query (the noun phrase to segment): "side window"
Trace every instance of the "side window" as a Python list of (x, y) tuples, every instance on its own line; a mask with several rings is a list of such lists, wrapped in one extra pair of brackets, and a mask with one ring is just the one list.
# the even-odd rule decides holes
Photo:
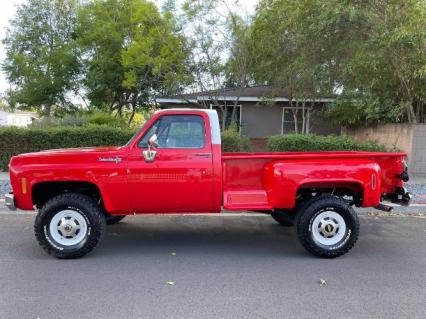
[(138, 146), (143, 148), (147, 147), (149, 138), (154, 134), (157, 134), (159, 148), (203, 148), (205, 145), (205, 127), (203, 117), (196, 115), (166, 115), (159, 118), (144, 135), (139, 142)]

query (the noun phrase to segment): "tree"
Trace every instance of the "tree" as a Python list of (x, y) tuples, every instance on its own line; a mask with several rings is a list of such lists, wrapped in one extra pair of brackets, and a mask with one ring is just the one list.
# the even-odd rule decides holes
[(167, 94), (179, 91), (189, 80), (187, 68), (187, 50), (185, 40), (179, 33), (174, 20), (170, 12), (165, 12), (163, 16), (152, 2), (137, 0), (95, 0), (84, 7), (80, 14), (78, 31), (79, 43), (83, 50), (82, 58), (85, 69), (84, 84), (91, 103), (122, 114), (123, 110), (130, 109), (129, 125), (136, 111), (151, 105), (158, 94)]
[(280, 87), (287, 87), (293, 96), (298, 96), (306, 91), (316, 94), (338, 93), (337, 101), (332, 105), (328, 114), (338, 123), (351, 125), (366, 124), (370, 123), (407, 121), (411, 123), (423, 121), (426, 102), (426, 4), (423, 0), (399, 0), (389, 1), (377, 0), (359, 1), (323, 0), (262, 0), (256, 13), (252, 33), (256, 46), (252, 53), (264, 57), (253, 69), (256, 80)]
[(72, 106), (66, 94), (75, 88), (76, 80), (79, 70), (79, 65), (76, 52), (74, 27), (75, 25), (77, 4), (75, 0), (30, 0), (26, 3), (19, 6), (15, 17), (11, 22), (3, 42), (6, 49), (6, 58), (2, 66), (8, 80), (14, 88), (8, 92), (8, 100), (10, 105), (22, 108), (36, 108), (41, 114), (50, 115), (54, 106), (64, 107), (68, 108)]
[[(331, 90), (330, 83), (322, 79), (323, 74), (319, 72), (321, 68), (321, 63), (318, 57), (320, 52), (318, 43), (305, 36), (306, 26), (301, 17), (306, 9), (308, 12), (313, 2), (307, 1), (278, 1), (264, 0), (259, 4), (251, 31), (253, 44), (251, 52), (252, 56), (260, 57), (251, 69), (256, 82), (272, 86), (277, 91), (285, 91), (289, 100), (289, 105), (295, 106), (292, 110), (294, 121), (294, 129), (296, 133), (307, 133), (308, 111), (308, 104), (314, 104), (317, 97), (322, 94), (329, 94)], [(299, 128), (299, 115), (302, 120), (302, 126)]]
[[(195, 104), (200, 107), (209, 108), (211, 103), (218, 109), (221, 120), (221, 128), (225, 129), (236, 124), (236, 107), (239, 103), (239, 94), (234, 101), (228, 101), (221, 99), (225, 94), (226, 89), (230, 87), (243, 90), (250, 82), (248, 70), (250, 61), (248, 54), (248, 34), (249, 26), (248, 21), (235, 12), (234, 7), (238, 8), (238, 1), (214, 0), (188, 0), (183, 3), (183, 14), (179, 20), (191, 46), (190, 64), (195, 80), (189, 89), (198, 92), (204, 92), (208, 98)], [(227, 124), (228, 112), (227, 105), (232, 107), (231, 121)]]

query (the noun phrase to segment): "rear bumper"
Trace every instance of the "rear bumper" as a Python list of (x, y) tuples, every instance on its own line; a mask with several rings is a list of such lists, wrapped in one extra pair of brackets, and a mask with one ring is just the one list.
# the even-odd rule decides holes
[(404, 206), (409, 206), (411, 202), (412, 198), (412, 195), (403, 187), (397, 187), (397, 188), (394, 193), (392, 193), (386, 194), (385, 199), (390, 201), (393, 203), (398, 204)]
[(16, 210), (15, 202), (14, 201), (14, 197), (13, 193), (10, 193), (5, 195), (5, 202), (8, 209), (12, 210)]

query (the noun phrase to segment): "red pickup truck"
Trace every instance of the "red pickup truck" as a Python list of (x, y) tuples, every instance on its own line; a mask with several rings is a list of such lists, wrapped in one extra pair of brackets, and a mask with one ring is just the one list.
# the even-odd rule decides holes
[(114, 224), (130, 214), (191, 213), (219, 213), (221, 209), (253, 211), (269, 214), (280, 224), (286, 226), (294, 225), (301, 244), (310, 252), (318, 256), (330, 258), (345, 254), (353, 247), (359, 234), (359, 221), (352, 206), (391, 209), (381, 202), (385, 200), (404, 205), (409, 205), (410, 195), (402, 185), (408, 178), (404, 153), (348, 152), (259, 153), (221, 153), (220, 127), (217, 114), (214, 110), (171, 109), (158, 111), (125, 146), (50, 150), (13, 156), (10, 163), (10, 175), (13, 192), (6, 196), (6, 204), (10, 209), (37, 210), (34, 229), (38, 242), (46, 252), (58, 258), (77, 258), (85, 255), (95, 248), (105, 233), (106, 224)]

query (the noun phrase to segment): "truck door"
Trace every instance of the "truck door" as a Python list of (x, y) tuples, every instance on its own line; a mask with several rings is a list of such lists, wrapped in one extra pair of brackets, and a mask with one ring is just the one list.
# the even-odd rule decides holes
[[(130, 151), (130, 155), (128, 159), (128, 186), (131, 206), (134, 212), (139, 213), (183, 212), (181, 211), (196, 212), (212, 211), (213, 205), (213, 171), (210, 129), (208, 118), (205, 114), (174, 114), (160, 115), (145, 132)], [(149, 139), (156, 133), (158, 146), (152, 150), (151, 158), (144, 157), (143, 152), (148, 150)]]

